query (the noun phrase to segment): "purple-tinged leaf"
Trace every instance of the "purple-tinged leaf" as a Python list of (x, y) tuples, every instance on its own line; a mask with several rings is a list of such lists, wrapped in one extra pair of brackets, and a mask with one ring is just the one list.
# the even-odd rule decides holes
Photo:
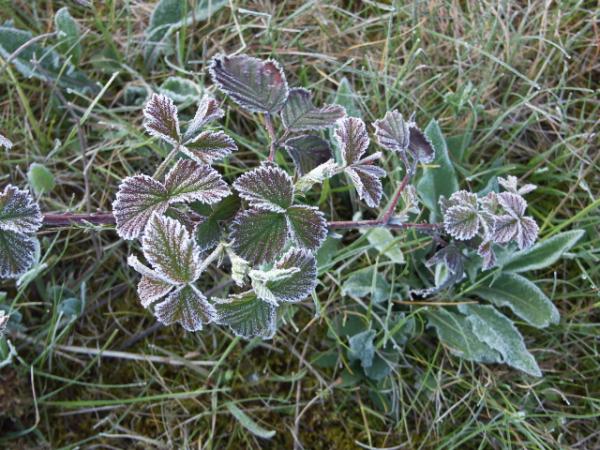
[(144, 109), (144, 126), (147, 132), (151, 135), (162, 139), (176, 146), (181, 139), (177, 108), (169, 97), (163, 95), (153, 94), (151, 98), (146, 105)]
[(345, 110), (342, 106), (336, 105), (328, 105), (318, 108), (312, 104), (311, 95), (310, 91), (303, 88), (294, 88), (289, 91), (288, 97), (281, 114), (282, 121), (285, 128), (291, 131), (314, 130), (323, 129), (333, 126), (337, 120), (345, 117)]
[(371, 208), (378, 206), (381, 200), (383, 191), (380, 178), (385, 176), (385, 171), (379, 167), (369, 164), (359, 164), (346, 168), (345, 172), (350, 178), (356, 189), (360, 199), (364, 201)]
[(4, 229), (0, 231), (0, 278), (17, 278), (31, 268), (35, 261), (35, 256), (39, 249), (39, 244), (37, 239), (16, 231)]
[(284, 146), (292, 159), (300, 175), (304, 175), (333, 157), (329, 143), (318, 136), (312, 135), (302, 135), (297, 137), (291, 138), (285, 141)]
[(316, 260), (312, 253), (306, 250), (292, 248), (282, 256), (275, 266), (275, 269), (288, 269), (295, 268), (299, 269), (285, 278), (266, 283), (266, 287), (278, 301), (287, 302), (297, 302), (303, 300), (312, 292), (316, 285), (317, 281), (317, 275)]
[(168, 209), (168, 196), (167, 191), (163, 185), (149, 176), (143, 175), (137, 175), (132, 177), (128, 177), (123, 180), (119, 187), (113, 207), (113, 211), (116, 221), (116, 230), (119, 236), (124, 239), (129, 240), (137, 238), (141, 235), (149, 219), (153, 213), (163, 214)]
[(295, 205), (288, 208), (287, 213), (287, 219), (289, 227), (291, 240), (301, 247), (307, 249), (313, 252), (317, 250), (321, 246), (327, 235), (327, 222), (322, 212), (315, 207), (303, 205)]
[(435, 150), (432, 143), (428, 137), (418, 128), (414, 122), (410, 122), (409, 125), (410, 134), (409, 141), (409, 151), (415, 159), (423, 163), (431, 163), (435, 158)]
[(264, 339), (268, 339), (272, 338), (276, 330), (276, 306), (268, 302), (259, 299), (253, 291), (246, 291), (245, 293), (230, 296), (227, 300), (215, 299), (215, 306), (217, 317), (215, 321), (220, 324), (229, 326), (236, 335), (248, 339), (259, 336)]
[(173, 292), (164, 300), (156, 305), (154, 313), (158, 321), (166, 325), (170, 325), (177, 322), (181, 324), (184, 329), (192, 332), (201, 330), (204, 323), (212, 322), (216, 317), (216, 311), (213, 305), (209, 303), (204, 295), (194, 286), (189, 284), (178, 288)]
[(473, 193), (469, 192), (465, 190), (461, 190), (453, 193), (449, 198), (449, 206), (462, 206), (474, 209), (476, 209), (478, 205), (477, 195)]
[(238, 149), (234, 140), (222, 131), (206, 131), (199, 134), (192, 140), (180, 148), (182, 152), (194, 160), (200, 163), (211, 164), (226, 157), (234, 151)]
[(511, 193), (516, 194), (523, 196), (531, 192), (537, 188), (537, 186), (532, 184), (526, 184), (520, 188), (518, 188), (518, 179), (514, 176), (510, 175), (505, 178), (499, 177), (498, 182), (505, 190)]
[(3, 147), (9, 150), (12, 148), (13, 144), (9, 139), (4, 136), (0, 134), (0, 147)]
[(533, 218), (529, 217), (522, 217), (519, 223), (519, 230), (516, 237), (518, 246), (520, 250), (528, 249), (534, 244), (538, 236), (539, 228), (537, 224)]
[(231, 56), (219, 55), (212, 59), (209, 70), (213, 81), (221, 91), (228, 95), (238, 104), (250, 112), (275, 113), (281, 110), (288, 96), (288, 87), (284, 72), (278, 63), (272, 60), (265, 61), (245, 55)]
[(504, 192), (497, 195), (498, 202), (505, 210), (509, 215), (513, 217), (518, 218), (523, 216), (527, 207), (527, 203), (520, 195), (507, 192)]
[(157, 272), (147, 267), (139, 261), (137, 257), (130, 255), (128, 258), (128, 264), (143, 276), (142, 277), (137, 288), (137, 292), (143, 307), (146, 308), (156, 301), (162, 298), (170, 292), (175, 286), (172, 282)]
[(375, 134), (379, 145), (382, 147), (395, 152), (403, 152), (407, 150), (409, 145), (410, 132), (408, 124), (403, 118), (402, 114), (395, 110), (393, 111), (388, 111), (383, 118), (374, 122)]
[(247, 210), (238, 214), (231, 226), (231, 236), (235, 253), (253, 265), (257, 265), (266, 262), (273, 262), (281, 253), (286, 242), (289, 231), (285, 214), (281, 213), (263, 210)]
[(489, 240), (482, 242), (478, 248), (477, 252), (479, 256), (481, 256), (483, 260), (482, 269), (487, 271), (496, 265), (496, 255), (493, 249), (493, 242)]
[(445, 213), (444, 218), (444, 228), (453, 238), (460, 240), (467, 240), (471, 239), (477, 235), (479, 228), (479, 218), (477, 210), (468, 206), (458, 205), (450, 207)]
[(200, 130), (207, 124), (213, 121), (218, 120), (223, 117), (225, 113), (220, 107), (218, 102), (213, 98), (207, 95), (201, 99), (194, 117), (190, 122), (184, 136), (184, 143), (195, 138)]
[(185, 227), (178, 221), (155, 213), (150, 219), (146, 227), (142, 240), (142, 248), (145, 258), (164, 279), (176, 284), (192, 283), (198, 279), (201, 273), (200, 252), (196, 244)]
[(283, 212), (292, 204), (294, 193), (294, 189), (292, 180), (288, 174), (280, 168), (270, 165), (263, 165), (239, 177), (234, 183), (234, 187), (242, 198), (248, 201), (251, 206), (260, 209), (278, 212)]
[(216, 203), (226, 197), (231, 193), (227, 184), (216, 170), (207, 165), (191, 160), (179, 160), (166, 176), (165, 185), (171, 203), (176, 202), (185, 202), (198, 201), (210, 204)]
[(29, 192), (25, 190), (21, 190), (11, 185), (7, 185), (2, 193), (0, 193), (0, 230), (9, 230), (26, 234), (35, 232), (41, 227), (43, 218), (39, 207)]
[(359, 162), (369, 146), (369, 139), (364, 122), (360, 119), (351, 117), (347, 117), (339, 121), (334, 134), (338, 144), (344, 164), (349, 166)]

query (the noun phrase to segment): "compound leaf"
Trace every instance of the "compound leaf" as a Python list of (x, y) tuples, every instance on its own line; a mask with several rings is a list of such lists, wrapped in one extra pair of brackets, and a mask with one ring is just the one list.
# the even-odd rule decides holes
[(260, 336), (264, 339), (268, 339), (272, 338), (276, 330), (276, 307), (272, 304), (259, 299), (253, 291), (248, 291), (241, 294), (231, 296), (226, 300), (217, 299), (214, 305), (216, 312), (216, 322), (220, 324), (229, 326), (236, 335), (249, 339), (256, 336)]
[(533, 283), (527, 279), (519, 275), (512, 273), (501, 273), (490, 285), (475, 289), (473, 293), (484, 299), (489, 301), (498, 306), (507, 306), (518, 316), (533, 326), (540, 328), (544, 328), (551, 324), (555, 324), (559, 322), (559, 312), (548, 297)]
[(39, 207), (28, 191), (19, 189), (11, 185), (7, 185), (2, 193), (0, 193), (0, 230), (10, 230), (15, 232), (27, 234), (36, 232), (41, 227), (43, 218)]
[(286, 149), (293, 161), (300, 175), (304, 175), (332, 158), (332, 153), (328, 142), (316, 135), (302, 135), (293, 138), (287, 139), (284, 144)]
[(460, 311), (466, 314), (466, 320), (472, 325), (474, 333), (484, 342), (502, 355), (503, 362), (509, 365), (533, 376), (540, 377), (542, 374), (540, 368), (532, 355), (527, 350), (522, 336), (511, 321), (492, 306), (482, 305), (463, 304), (459, 306)]
[(271, 60), (265, 61), (245, 55), (231, 56), (219, 55), (212, 59), (209, 70), (213, 81), (221, 91), (228, 95), (238, 104), (250, 112), (275, 113), (281, 110), (288, 96), (288, 87), (284, 72), (278, 62)]
[(176, 146), (181, 140), (180, 128), (177, 109), (172, 100), (165, 95), (153, 94), (151, 98), (147, 103), (144, 109), (144, 127), (149, 134), (164, 140)]
[(288, 227), (285, 214), (271, 211), (259, 210), (251, 210), (240, 212), (231, 225), (231, 237), (233, 241), (233, 248), (236, 254), (254, 265), (260, 264), (264, 262), (273, 262), (281, 252), (286, 242), (288, 234)]
[(128, 240), (135, 239), (141, 235), (149, 219), (153, 213), (163, 214), (168, 209), (168, 194), (166, 189), (162, 184), (150, 177), (145, 175), (137, 175), (132, 177), (128, 177), (123, 180), (119, 187), (113, 207), (113, 214), (116, 220), (116, 231), (121, 238)]
[(397, 152), (403, 152), (407, 150), (409, 145), (410, 132), (408, 124), (403, 118), (402, 114), (395, 110), (393, 111), (388, 111), (383, 118), (378, 120), (373, 123), (377, 140), (380, 146), (389, 150)]
[(340, 149), (342, 158), (344, 164), (349, 166), (359, 162), (369, 146), (369, 139), (364, 122), (360, 119), (352, 117), (348, 117), (339, 121), (336, 129), (334, 135)]
[(294, 193), (294, 189), (292, 180), (288, 174), (280, 168), (270, 165), (263, 165), (239, 177), (234, 183), (234, 187), (242, 198), (248, 201), (251, 206), (256, 208), (278, 212), (283, 212), (292, 204)]
[(154, 313), (157, 319), (165, 325), (170, 325), (178, 321), (185, 330), (193, 332), (201, 330), (204, 323), (208, 323), (214, 320), (216, 316), (216, 311), (213, 305), (208, 302), (203, 294), (194, 286), (189, 284), (180, 287), (166, 297), (166, 299), (156, 305)]
[(183, 284), (193, 282), (197, 280), (201, 272), (200, 253), (199, 249), (187, 230), (181, 223), (174, 219), (154, 213), (148, 222), (142, 240), (142, 250), (147, 261), (151, 263), (158, 273), (174, 284)]
[(36, 260), (36, 254), (39, 250), (39, 243), (36, 238), (27, 235), (19, 232), (8, 229), (0, 229), (0, 278), (17, 278), (29, 270)]
[(166, 176), (165, 185), (169, 198), (169, 202), (185, 202), (198, 201), (210, 204), (216, 203), (229, 195), (230, 191), (227, 184), (216, 170), (205, 164), (201, 164), (192, 160), (179, 160)]
[(295, 241), (298, 246), (302, 247), (314, 252), (321, 246), (327, 235), (327, 222), (322, 212), (315, 207), (303, 205), (295, 205), (288, 208), (287, 213), (287, 217), (291, 238)]
[(310, 91), (303, 88), (294, 88), (289, 91), (288, 97), (281, 114), (282, 121), (285, 128), (291, 131), (314, 130), (326, 128), (334, 125), (337, 120), (345, 116), (345, 111), (343, 107), (338, 105), (326, 105), (320, 108), (315, 107), (312, 103)]
[(194, 160), (200, 163), (211, 164), (226, 157), (233, 152), (237, 150), (237, 146), (234, 140), (222, 131), (206, 131), (199, 134), (193, 139), (180, 148), (182, 152)]

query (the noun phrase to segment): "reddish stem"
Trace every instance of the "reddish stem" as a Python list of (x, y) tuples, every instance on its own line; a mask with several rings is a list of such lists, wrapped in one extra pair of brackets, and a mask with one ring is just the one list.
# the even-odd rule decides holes
[(115, 219), (112, 213), (104, 213), (79, 214), (69, 213), (45, 213), (43, 219), (43, 224), (46, 226), (64, 226), (78, 224), (89, 223), (97, 225), (111, 225), (115, 224)]
[(393, 229), (400, 229), (398, 230), (407, 229), (434, 230), (439, 228), (440, 224), (418, 223), (392, 223), (386, 222), (382, 219), (370, 219), (372, 220), (349, 221), (332, 221), (328, 222), (328, 228), (333, 229), (347, 229), (366, 228), (383, 227)]

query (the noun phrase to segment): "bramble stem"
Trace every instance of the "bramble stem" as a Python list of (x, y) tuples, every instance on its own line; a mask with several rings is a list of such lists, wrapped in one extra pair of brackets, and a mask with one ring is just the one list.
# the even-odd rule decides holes
[(88, 223), (96, 225), (111, 225), (115, 224), (115, 219), (112, 213), (108, 212), (104, 212), (100, 213), (83, 214), (65, 213), (45, 213), (43, 219), (43, 226), (63, 226)]
[(275, 133), (273, 122), (270, 114), (266, 112), (265, 116), (265, 126), (269, 136), (270, 140), (270, 145), (268, 161), (274, 161), (277, 139)]
[(440, 226), (439, 224), (421, 223), (403, 223), (397, 224), (386, 222), (382, 219), (372, 219), (370, 220), (348, 221), (332, 221), (328, 222), (328, 228), (333, 229), (351, 229), (366, 228), (385, 227), (385, 228), (402, 230), (407, 229), (432, 230), (437, 230)]

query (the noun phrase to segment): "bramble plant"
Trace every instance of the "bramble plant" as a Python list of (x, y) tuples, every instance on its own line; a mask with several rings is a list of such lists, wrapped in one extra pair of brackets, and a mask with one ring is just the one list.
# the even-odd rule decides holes
[[(411, 230), (429, 237), (429, 253), (414, 263), (430, 270), (418, 272), (417, 283), (407, 295), (427, 300), (443, 292), (452, 292), (457, 306), (427, 308), (423, 315), (452, 353), (472, 361), (505, 363), (536, 377), (542, 373), (511, 319), (500, 310), (505, 307), (529, 325), (542, 328), (559, 321), (558, 311), (541, 289), (519, 273), (543, 268), (555, 262), (581, 238), (583, 231), (564, 232), (537, 244), (538, 226), (528, 213), (524, 196), (536, 187), (532, 185), (517, 186), (517, 177), (500, 178), (484, 192), (460, 191), (440, 129), (434, 120), (422, 131), (413, 118), (407, 119), (395, 109), (372, 123), (374, 138), (381, 151), (370, 152), (371, 142), (366, 124), (360, 118), (347, 116), (342, 105), (315, 106), (309, 89), (289, 87), (279, 62), (248, 57), (219, 55), (210, 62), (209, 73), (218, 89), (265, 128), (270, 141), (266, 160), (229, 182), (212, 166), (237, 150), (236, 141), (215, 126), (225, 113), (218, 100), (207, 95), (200, 100), (195, 117), (182, 128), (175, 103), (165, 95), (153, 94), (144, 108), (144, 126), (147, 132), (172, 148), (153, 174), (141, 174), (125, 178), (119, 186), (112, 214), (74, 216), (49, 214), (43, 218), (47, 225), (67, 224), (76, 221), (111, 223), (113, 215), (118, 235), (125, 240), (139, 240), (145, 264), (136, 253), (128, 257), (128, 264), (141, 275), (137, 290), (141, 302), (163, 325), (178, 323), (189, 331), (198, 331), (210, 323), (227, 326), (238, 336), (272, 338), (286, 306), (307, 299), (318, 285), (316, 253), (332, 230), (382, 228), (404, 232)], [(0, 277), (15, 278), (27, 271), (33, 262), (38, 241), (32, 236), (42, 224), (43, 216), (29, 193), (9, 185), (0, 196)], [(371, 215), (379, 211), (375, 219), (330, 221), (317, 206), (307, 204), (310, 192), (339, 175), (348, 180)], [(196, 284), (211, 265), (228, 267), (238, 291), (224, 298), (208, 297)], [(369, 330), (349, 338), (350, 356), (367, 371), (374, 365), (374, 330)], [(383, 208), (384, 189), (381, 181), (389, 174), (378, 163), (390, 156), (397, 157), (403, 168), (403, 177)], [(276, 161), (279, 149), (285, 150), (294, 164), (294, 173), (289, 173)], [(421, 202), (429, 212), (429, 222), (422, 222)]]

